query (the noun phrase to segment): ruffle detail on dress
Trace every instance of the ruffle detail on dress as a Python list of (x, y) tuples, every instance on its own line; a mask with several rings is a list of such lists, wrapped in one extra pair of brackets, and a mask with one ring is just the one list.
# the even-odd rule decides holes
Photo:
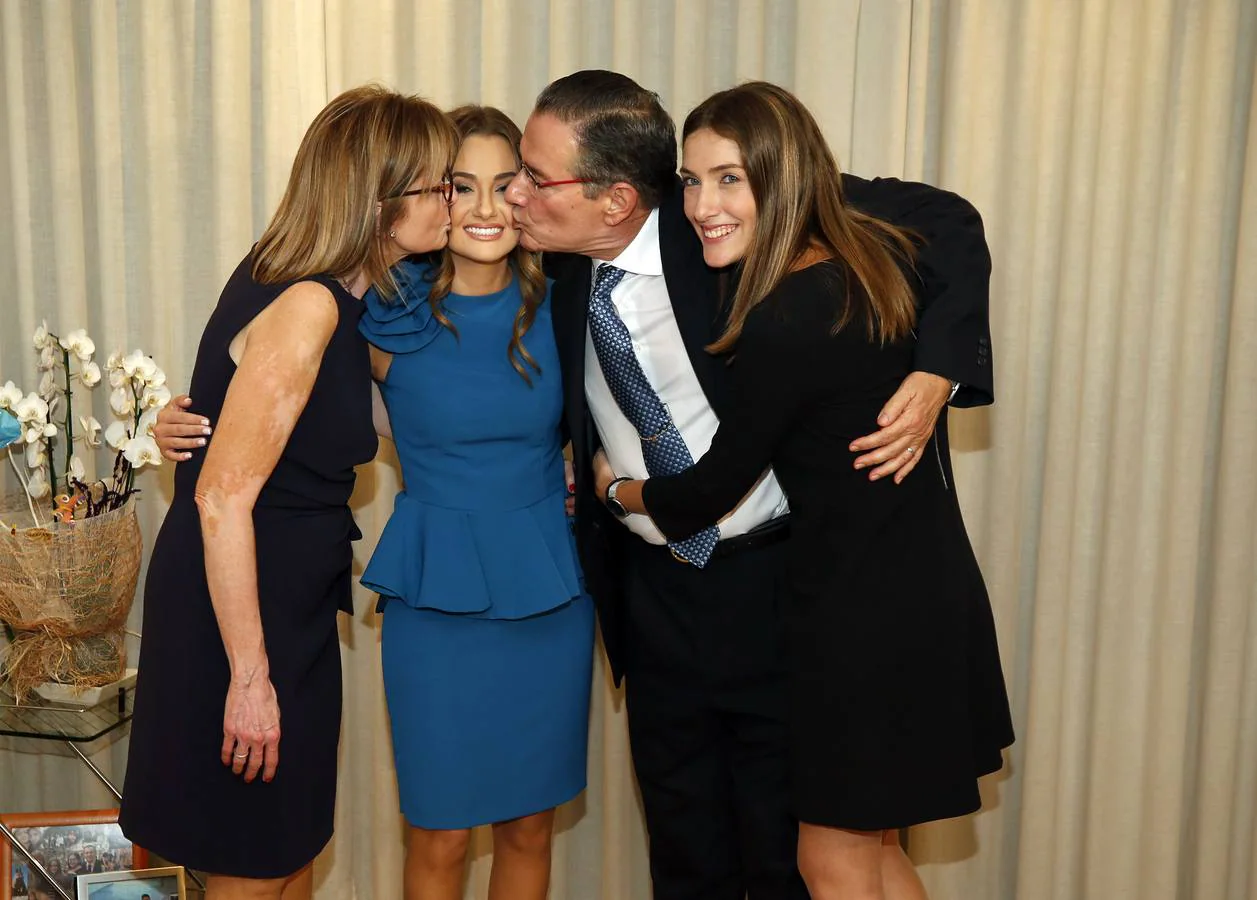
[(362, 586), (381, 594), (381, 603), (394, 598), (412, 607), (488, 619), (523, 619), (557, 609), (582, 594), (581, 580), (561, 491), (529, 506), (509, 510), (475, 511), (445, 508), (418, 501), (402, 492), (397, 496), (393, 512), (361, 580)]
[(426, 263), (403, 261), (393, 271), (400, 292), (386, 301), (373, 286), (363, 297), (365, 311), (359, 322), (359, 332), (372, 344), (389, 353), (407, 353), (422, 349), (440, 334), (444, 327), (435, 317), (428, 297), (431, 286), (432, 266)]

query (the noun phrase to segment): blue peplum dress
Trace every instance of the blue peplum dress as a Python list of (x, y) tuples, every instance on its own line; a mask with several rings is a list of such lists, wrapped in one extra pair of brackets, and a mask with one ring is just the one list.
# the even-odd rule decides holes
[(548, 295), (522, 342), (541, 370), (530, 370), (531, 387), (511, 365), (507, 351), (522, 296), (516, 279), (502, 292), (484, 296), (448, 295), (441, 307), (457, 332), (438, 322), (427, 299), (431, 267), (410, 261), (399, 266), (401, 293), (388, 302), (369, 292), (359, 330), (372, 344), (394, 355), (382, 388), (405, 482), (361, 583), (381, 596), (383, 671), (402, 811), (410, 824), (429, 829), (455, 829), (501, 821), (549, 809), (575, 797), (585, 786), (594, 631), (593, 602), (584, 594), (565, 507), (566, 488), (560, 439), (562, 391)]

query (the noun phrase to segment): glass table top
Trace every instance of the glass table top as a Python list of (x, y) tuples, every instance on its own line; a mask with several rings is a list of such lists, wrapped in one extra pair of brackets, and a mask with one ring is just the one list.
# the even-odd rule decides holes
[(134, 699), (133, 689), (123, 688), (116, 694), (93, 706), (52, 703), (34, 695), (19, 705), (7, 690), (0, 688), (0, 736), (84, 742), (93, 741), (119, 728), (132, 718)]

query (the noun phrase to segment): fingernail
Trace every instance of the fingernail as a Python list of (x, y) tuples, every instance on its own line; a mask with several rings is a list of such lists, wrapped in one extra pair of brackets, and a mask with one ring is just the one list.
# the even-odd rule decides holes
[(197, 439), (196, 444), (199, 446), (205, 446), (207, 441), (203, 438), (199, 439)]
[(188, 460), (191, 456), (191, 452), (186, 452), (180, 455), (180, 460)]
[(860, 470), (864, 468), (865, 464), (856, 462), (855, 466), (854, 466), (856, 470)]
[(204, 421), (201, 423), (205, 426), (202, 431), (203, 435), (209, 435), (213, 432), (210, 427), (207, 426), (209, 425), (208, 421)]
[(877, 419), (879, 424), (884, 426), (889, 423), (889, 418), (886, 416), (882, 416)]

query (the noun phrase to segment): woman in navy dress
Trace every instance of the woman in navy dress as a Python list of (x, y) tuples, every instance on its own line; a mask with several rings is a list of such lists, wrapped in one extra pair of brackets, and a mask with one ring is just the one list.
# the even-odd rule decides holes
[(139, 679), (120, 823), (128, 838), (176, 863), (206, 871), (209, 900), (310, 896), (310, 864), (332, 835), (341, 701), (341, 670), (335, 613), (349, 607), (353, 539), (359, 536), (348, 507), (356, 467), (375, 454), (368, 349), (357, 328), (367, 288), (386, 293), (396, 289), (389, 268), (406, 255), (443, 247), (449, 226), (447, 174), (457, 138), (441, 111), (419, 99), (368, 86), (344, 93), (319, 113), (297, 152), (286, 192), (270, 225), (227, 283), (202, 337), (191, 383), (203, 411), (220, 419), (208, 451), (177, 471), (174, 498), (155, 544), (147, 576)]
[(774, 85), (754, 81), (715, 95), (695, 109), (684, 124), (684, 209), (703, 242), (705, 262), (716, 268), (733, 267), (738, 278), (727, 330), (711, 351), (730, 352), (734, 415), (724, 418), (707, 454), (682, 474), (640, 481), (614, 478), (603, 456), (596, 461), (599, 489), (615, 509), (648, 514), (670, 539), (685, 538), (720, 519), (771, 464), (790, 502), (792, 535), (788, 547), (786, 621), (791, 698), (789, 715), (792, 807), (800, 821), (798, 864), (813, 900), (864, 898), (924, 899), (924, 889), (898, 841), (898, 828), (973, 812), (981, 805), (976, 779), (999, 769), (1013, 731), (989, 601), (952, 486), (943, 417), (929, 446), (909, 449), (928, 455), (909, 480), (873, 479), (843, 462), (849, 443), (860, 436), (914, 366), (913, 246), (909, 235), (845, 206), (837, 167), (813, 118), (796, 98)]
[[(584, 594), (565, 511), (566, 487), (560, 428), (562, 409), (560, 374), (550, 315), (549, 292), (536, 255), (521, 249), (503, 193), (518, 167), (519, 129), (497, 109), (469, 106), (450, 113), (461, 139), (454, 171), (449, 250), (434, 262), (406, 261), (393, 270), (401, 289), (391, 299), (370, 291), (359, 329), (371, 343), (371, 367), (388, 413), (377, 410), (377, 429), (395, 438), (405, 483), (361, 583), (380, 594), (384, 675), (402, 810), (407, 822), (404, 883), (406, 900), (460, 899), (471, 827), (492, 824), (495, 841), (489, 896), (495, 900), (544, 900), (548, 889), (554, 809), (585, 788), (594, 623), (592, 601)], [(170, 458), (187, 459), (188, 441), (168, 438), (189, 423), (187, 413), (163, 412), (159, 443)]]
[(519, 129), (501, 112), (491, 108), (463, 107), (450, 114), (463, 139), (455, 165), (449, 248), (437, 264), (406, 262), (397, 269), (401, 290), (393, 299), (369, 293), (361, 328), (372, 346), (372, 372), (382, 392), (405, 483), (361, 583), (380, 594), (384, 675), (402, 809), (407, 821), (406, 898), (460, 898), (471, 826), (493, 824), (494, 852), (489, 897), (543, 900), (548, 889), (554, 808), (585, 789), (594, 623), (592, 601), (583, 593), (565, 508), (567, 489), (560, 436), (561, 384), (546, 284), (536, 256), (521, 249), (503, 193), (518, 168)]

